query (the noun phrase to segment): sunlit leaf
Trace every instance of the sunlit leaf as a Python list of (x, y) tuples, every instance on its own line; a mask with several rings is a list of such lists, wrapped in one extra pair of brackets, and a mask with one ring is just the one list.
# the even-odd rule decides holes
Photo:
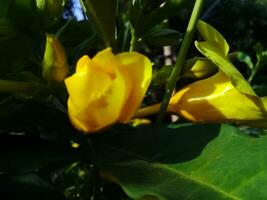
[(267, 160), (266, 137), (255, 138), (247, 136), (237, 128), (227, 125), (218, 126), (214, 125), (174, 126), (162, 126), (149, 126), (137, 129), (128, 129), (122, 130), (116, 129), (108, 136), (98, 140), (97, 145), (93, 152), (94, 158), (102, 170), (106, 171), (113, 177), (112, 180), (121, 185), (126, 192), (131, 198), (138, 199), (145, 196), (154, 196), (161, 200), (172, 200), (183, 199), (197, 200), (216, 199), (216, 200), (225, 199), (234, 200), (267, 199), (267, 192), (265, 188), (267, 172), (263, 166), (267, 165)]

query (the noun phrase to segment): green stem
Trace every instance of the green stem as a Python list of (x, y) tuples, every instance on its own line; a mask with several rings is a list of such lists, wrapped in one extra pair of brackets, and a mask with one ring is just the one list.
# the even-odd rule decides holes
[(130, 49), (129, 50), (130, 52), (135, 50), (135, 48), (137, 40), (135, 33), (135, 31), (133, 27), (131, 27), (131, 34)]
[(175, 66), (172, 72), (168, 84), (167, 82), (166, 90), (160, 109), (160, 111), (157, 118), (157, 122), (162, 122), (166, 113), (169, 102), (170, 99), (177, 80), (180, 75), (184, 61), (188, 51), (193, 39), (193, 37), (196, 27), (197, 22), (201, 13), (202, 8), (204, 3), (204, 0), (196, 0), (188, 25), (186, 32), (179, 51), (175, 65)]
[(56, 32), (56, 37), (59, 38), (60, 36), (65, 30), (68, 26), (73, 20), (75, 18), (71, 18), (69, 19), (68, 19), (66, 23)]
[(38, 87), (36, 83), (28, 82), (11, 81), (7, 80), (0, 80), (0, 92), (18, 93), (26, 93), (30, 92), (35, 91)]
[(250, 84), (253, 80), (255, 76), (258, 72), (260, 68), (259, 66), (260, 66), (259, 62), (258, 61), (255, 65), (255, 67), (252, 71), (248, 79), (248, 81)]

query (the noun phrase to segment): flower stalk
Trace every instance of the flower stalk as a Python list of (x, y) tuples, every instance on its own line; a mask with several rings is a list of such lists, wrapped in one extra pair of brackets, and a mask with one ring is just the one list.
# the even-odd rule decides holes
[(160, 111), (157, 118), (157, 122), (162, 122), (167, 111), (167, 108), (174, 88), (177, 80), (182, 70), (182, 67), (188, 51), (192, 42), (194, 33), (196, 28), (196, 25), (201, 13), (204, 2), (204, 0), (196, 0), (188, 25), (180, 50), (177, 57), (177, 62), (176, 60), (175, 66), (171, 74), (169, 82), (167, 83), (166, 90), (160, 109)]

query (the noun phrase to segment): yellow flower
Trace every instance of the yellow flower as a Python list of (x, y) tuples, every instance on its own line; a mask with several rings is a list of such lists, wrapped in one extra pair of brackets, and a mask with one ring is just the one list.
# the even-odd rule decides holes
[(45, 49), (44, 58), (42, 62), (42, 69), (43, 67), (42, 75), (45, 80), (50, 81), (54, 81), (59, 82), (63, 81), (66, 76), (68, 72), (68, 64), (66, 54), (64, 48), (56, 36), (51, 34), (47, 34), (46, 37), (46, 45)]
[(149, 59), (140, 53), (134, 52), (121, 53), (117, 55), (113, 55), (110, 47), (98, 53), (91, 59), (87, 56), (84, 56), (77, 62), (76, 71), (73, 75), (64, 80), (69, 94), (68, 105), (68, 111), (71, 122), (76, 128), (84, 132), (94, 132), (104, 128), (117, 122), (127, 123), (130, 120), (140, 105), (143, 99), (152, 77), (152, 65)]
[(232, 84), (228, 76), (226, 76), (221, 70), (218, 73), (206, 79), (195, 82), (183, 88), (179, 91), (171, 98), (168, 111), (179, 115), (193, 122), (205, 123), (216, 122), (233, 122), (240, 123), (257, 127), (267, 127), (266, 119), (267, 121), (267, 99), (243, 93), (236, 89)]
[[(256, 95), (249, 84), (229, 60), (227, 56), (229, 49), (229, 45), (220, 33), (212, 27), (203, 21), (199, 21), (198, 25), (198, 29), (206, 41), (202, 42), (195, 42), (196, 46), (201, 53), (212, 61), (219, 68), (219, 72), (212, 76), (203, 80), (197, 81), (183, 88), (179, 91), (171, 98), (168, 110), (170, 112), (175, 113), (191, 121), (203, 123), (214, 122), (234, 122), (257, 127), (267, 128), (267, 98), (261, 98)], [(209, 65), (208, 61), (206, 64)]]

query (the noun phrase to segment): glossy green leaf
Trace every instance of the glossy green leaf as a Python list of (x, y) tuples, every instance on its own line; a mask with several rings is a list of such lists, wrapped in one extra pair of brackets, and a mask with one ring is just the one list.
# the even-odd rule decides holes
[(218, 66), (220, 70), (221, 70), (230, 78), (233, 85), (240, 91), (244, 93), (252, 95), (256, 95), (249, 84), (245, 79), (243, 76), (235, 67), (230, 61), (227, 56), (229, 49), (229, 48), (228, 44), (224, 38), (218, 31), (208, 24), (206, 22), (199, 20), (197, 27), (199, 31), (203, 37), (205, 41), (201, 42), (195, 41), (195, 45), (200, 52)]
[(205, 40), (211, 42), (213, 42), (217, 44), (220, 50), (224, 55), (224, 56), (228, 56), (227, 55), (229, 51), (229, 46), (227, 42), (223, 36), (214, 28), (207, 23), (201, 20), (199, 20), (197, 24), (197, 28), (200, 33), (204, 39)]
[(250, 56), (247, 54), (243, 52), (237, 52), (237, 60), (246, 64), (249, 69), (252, 70), (254, 69), (254, 65)]
[(255, 65), (254, 71), (253, 71), (251, 76), (253, 76), (249, 78), (251, 79), (250, 82), (253, 79), (256, 74), (257, 73), (264, 67), (266, 67), (267, 63), (267, 50), (264, 50), (264, 48), (262, 44), (258, 43), (256, 43), (253, 47), (254, 50), (256, 54), (257, 60), (256, 64)]
[(193, 5), (195, 1), (191, 0), (166, 0), (164, 4), (161, 6), (153, 10), (145, 16), (142, 20), (140, 24), (141, 27), (142, 25), (142, 33), (144, 33), (159, 24), (165, 19), (172, 17), (179, 14), (179, 10), (180, 11), (185, 8), (187, 8)]
[(267, 172), (264, 166), (267, 166), (267, 137), (254, 138), (246, 135), (237, 128), (227, 125), (191, 125), (193, 126), (156, 125), (152, 126), (142, 127), (135, 129), (127, 129), (123, 130), (115, 129), (106, 136), (100, 136), (94, 140), (97, 146), (92, 152), (95, 160), (101, 169), (109, 173), (112, 180), (121, 185), (128, 195), (135, 200), (147, 196), (154, 196), (161, 200), (175, 200), (179, 199), (202, 200), (210, 199), (223, 200), (236, 200), (267, 199), (267, 190), (263, 186), (267, 184)]
[(156, 28), (142, 37), (143, 42), (155, 46), (176, 46), (181, 42), (182, 34), (181, 34), (177, 31), (171, 29), (163, 28)]
[(117, 0), (101, 0), (103, 1), (95, 0), (84, 0), (84, 9), (90, 21), (92, 22), (99, 34), (102, 38), (106, 45), (107, 46), (111, 46), (113, 41), (114, 41), (115, 31), (116, 20), (117, 8)]
[(130, 8), (129, 17), (132, 25), (135, 31), (135, 33), (138, 38), (141, 37), (147, 33), (151, 30), (156, 26), (162, 23), (164, 20), (177, 15), (182, 9), (187, 8), (191, 6), (193, 6), (194, 2), (193, 0), (165, 0), (159, 7), (158, 4), (160, 2), (155, 2), (156, 6), (151, 9), (147, 13), (146, 11), (145, 2), (143, 7), (142, 5), (143, 1), (137, 0), (135, 0)]
[(199, 51), (208, 58), (216, 65), (230, 78), (233, 85), (240, 91), (244, 93), (252, 95), (256, 95), (249, 84), (242, 75), (229, 60), (226, 56), (224, 56), (220, 50), (218, 48), (216, 43), (207, 41), (208, 42), (201, 42), (195, 41), (195, 44)]

